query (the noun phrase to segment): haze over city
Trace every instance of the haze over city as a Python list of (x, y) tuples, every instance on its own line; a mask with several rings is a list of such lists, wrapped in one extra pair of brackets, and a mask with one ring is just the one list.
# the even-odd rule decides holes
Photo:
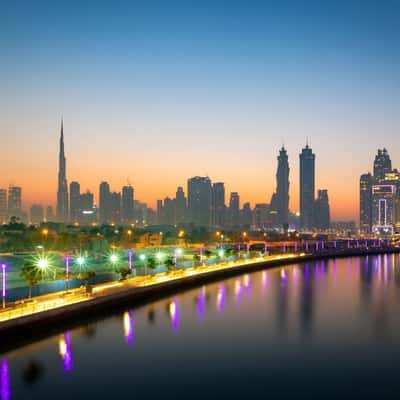
[(0, 127), (2, 155), (0, 186), (5, 188), (11, 183), (23, 187), (25, 203), (56, 204), (58, 148), (61, 114), (64, 118), (68, 181), (77, 180), (97, 196), (99, 183), (106, 179), (116, 190), (129, 181), (135, 188), (135, 197), (154, 207), (158, 198), (174, 194), (177, 185), (185, 186), (188, 176), (208, 175), (215, 181), (225, 181), (227, 190), (240, 192), (242, 202), (269, 202), (275, 189), (276, 157), (283, 142), (288, 152), (290, 167), (290, 210), (297, 211), (299, 207), (299, 154), (308, 139), (316, 155), (316, 186), (328, 189), (332, 219), (358, 219), (358, 184), (360, 173), (371, 170), (376, 148), (387, 147), (395, 166), (399, 164), (400, 154), (397, 137), (400, 120), (398, 21), (399, 3), (387, 1), (384, 8), (377, 2), (308, 2), (307, 8), (293, 2), (253, 2), (250, 8), (243, 2), (202, 2), (195, 5), (184, 2), (106, 3), (88, 2), (83, 7), (77, 2), (62, 4), (43, 1), (35, 3), (11, 2), (4, 9), (0, 40), (3, 61), (0, 66), (0, 79), (2, 86)]

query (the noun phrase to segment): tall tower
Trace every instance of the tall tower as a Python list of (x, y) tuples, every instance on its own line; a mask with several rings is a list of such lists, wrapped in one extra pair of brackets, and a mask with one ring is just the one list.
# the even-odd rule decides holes
[(278, 217), (279, 224), (283, 225), (288, 224), (289, 216), (289, 168), (288, 157), (286, 149), (282, 146), (279, 153), (278, 160), (278, 166), (276, 176), (277, 185), (276, 194)]
[(64, 150), (63, 120), (61, 120), (61, 133), (60, 137), (59, 158), (58, 186), (57, 199), (57, 220), (60, 222), (66, 222), (68, 219), (68, 192), (66, 174), (66, 162)]
[(313, 227), (314, 223), (313, 218), (313, 214), (315, 195), (315, 155), (307, 143), (305, 147), (299, 157), (300, 157), (300, 227), (309, 229)]
[(193, 223), (199, 226), (211, 226), (211, 215), (212, 193), (212, 185), (211, 180), (207, 177), (202, 177), (196, 176), (188, 180), (188, 209), (189, 221), (187, 222)]
[(360, 195), (360, 231), (363, 233), (370, 233), (372, 226), (372, 196), (373, 176), (369, 173), (360, 176), (359, 197)]
[(390, 157), (386, 149), (386, 148), (381, 149), (378, 149), (377, 155), (375, 157), (373, 169), (374, 169), (374, 177), (376, 181), (376, 182), (380, 183), (385, 178), (385, 174), (391, 172), (392, 170), (392, 165)]

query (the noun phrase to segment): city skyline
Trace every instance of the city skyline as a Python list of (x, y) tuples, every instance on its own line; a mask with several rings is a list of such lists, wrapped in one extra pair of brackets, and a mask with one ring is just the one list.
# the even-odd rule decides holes
[[(69, 178), (66, 166), (66, 162), (64, 138), (64, 121), (61, 117), (61, 128), (58, 140), (59, 149), (58, 154), (58, 164), (59, 172), (56, 196), (54, 201), (42, 202), (35, 200), (35, 195), (28, 196), (29, 200), (26, 200), (26, 195), (25, 188), (22, 187), (24, 194), (22, 202), (22, 208), (26, 210), (33, 206), (41, 205), (44, 209), (49, 206), (55, 209), (55, 217), (59, 220), (63, 220), (58, 215), (58, 201), (59, 195), (64, 202), (67, 196), (67, 210), (70, 209), (68, 189), (70, 183), (79, 185), (79, 190), (83, 188), (82, 195), (86, 192), (91, 193), (95, 203), (99, 209), (101, 201), (99, 191), (100, 182), (107, 183), (112, 192), (115, 189), (119, 190), (128, 187), (132, 187), (135, 191), (135, 198), (146, 204), (155, 211), (157, 211), (157, 204), (160, 199), (172, 197), (177, 187), (181, 187), (181, 183), (175, 183), (175, 190), (171, 190), (166, 194), (160, 194), (158, 198), (146, 200), (146, 196), (140, 197), (136, 197), (137, 193), (136, 185), (131, 185), (131, 181), (128, 179), (119, 186), (109, 182), (107, 179), (102, 179), (99, 183), (95, 183), (85, 187), (81, 182), (81, 177)], [(291, 158), (283, 144), (279, 151), (278, 162), (278, 172), (275, 173), (275, 186), (279, 180), (276, 175), (282, 167), (282, 157), (284, 157), (287, 170), (284, 174), (289, 175), (289, 211), (293, 213), (299, 213), (301, 208), (300, 205), (300, 185), (296, 185), (296, 179), (293, 175), (293, 171), (292, 164), (295, 157)], [(234, 191), (230, 191), (231, 185), (224, 181), (225, 190), (228, 197), (225, 201), (225, 205), (229, 207), (229, 193), (234, 194), (239, 193), (240, 199), (240, 207), (247, 203), (254, 207), (258, 204), (269, 204), (273, 207), (273, 202), (276, 191), (272, 191), (271, 195), (267, 195), (260, 201), (253, 201), (243, 196), (241, 192)], [(330, 199), (330, 205), (332, 220), (343, 220), (347, 219), (359, 222), (359, 204), (357, 203), (356, 215), (352, 219), (352, 215), (342, 218), (340, 216), (335, 218), (332, 205), (332, 201)], [(309, 139), (307, 136), (305, 145), (299, 153), (301, 155), (306, 151), (314, 151), (309, 144)], [(382, 150), (378, 150), (378, 156), (376, 156), (372, 169), (376, 169), (377, 158)], [(1, 186), (4, 189), (15, 186), (20, 187), (22, 186), (9, 184)], [(317, 185), (317, 181), (314, 177), (314, 191), (316, 191)], [(318, 166), (313, 166), (315, 170), (314, 175), (317, 176)], [(185, 177), (183, 187), (190, 178)], [(290, 189), (293, 185), (296, 189), (298, 193), (293, 193), (294, 189)], [(298, 180), (300, 177), (300, 164), (298, 170)], [(335, 193), (332, 194), (328, 197), (335, 197)], [(293, 209), (293, 203), (298, 206)], [(67, 185), (65, 194), (64, 185)], [(318, 160), (313, 162), (318, 165)], [(328, 188), (329, 185), (321, 185)], [(206, 178), (211, 178), (207, 174)], [(309, 207), (313, 207), (310, 202)]]
[[(307, 8), (283, 1), (273, 6), (257, 2), (251, 7), (244, 7), (238, 2), (203, 2), (197, 6), (172, 2), (157, 2), (155, 7), (135, 3), (112, 7), (102, 4), (95, 7), (57, 4), (45, 1), (22, 7), (15, 1), (4, 6), (5, 20), (1, 37), (3, 62), (0, 68), (0, 81), (4, 80), (0, 124), (2, 155), (1, 188), (11, 184), (23, 186), (26, 203), (55, 204), (56, 181), (53, 172), (57, 161), (54, 153), (61, 113), (67, 125), (68, 181), (79, 180), (83, 189), (94, 191), (104, 178), (118, 188), (130, 181), (141, 199), (155, 207), (157, 198), (173, 194), (177, 184), (183, 185), (188, 176), (209, 175), (213, 180), (226, 182), (227, 192), (236, 192), (252, 203), (268, 202), (275, 189), (276, 152), (284, 141), (291, 163), (290, 208), (298, 211), (298, 154), (308, 136), (317, 158), (316, 187), (328, 188), (333, 219), (358, 219), (358, 180), (360, 171), (370, 170), (370, 161), (377, 148), (387, 147), (395, 164), (400, 160), (400, 149), (395, 145), (400, 124), (398, 63), (400, 56), (397, 42), (399, 5), (391, 1), (382, 6), (379, 2), (310, 2)], [(91, 15), (89, 24), (83, 13), (81, 6)]]

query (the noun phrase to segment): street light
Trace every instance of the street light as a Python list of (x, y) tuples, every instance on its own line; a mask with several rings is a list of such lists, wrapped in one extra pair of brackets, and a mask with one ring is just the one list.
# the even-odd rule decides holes
[(79, 256), (76, 261), (79, 266), (82, 267), (85, 263), (86, 261), (84, 257), (83, 256)]
[(118, 256), (116, 254), (112, 254), (110, 257), (110, 260), (112, 264), (114, 264), (118, 262)]
[(68, 254), (65, 258), (65, 273), (66, 279), (65, 281), (66, 291), (68, 291), (69, 277), (69, 257)]
[(2, 264), (2, 307), (5, 308), (6, 304), (6, 264)]
[(141, 261), (145, 261), (146, 257), (146, 255), (145, 254), (141, 254), (139, 257)]
[(161, 261), (163, 257), (163, 254), (160, 252), (159, 251), (156, 255), (157, 260)]

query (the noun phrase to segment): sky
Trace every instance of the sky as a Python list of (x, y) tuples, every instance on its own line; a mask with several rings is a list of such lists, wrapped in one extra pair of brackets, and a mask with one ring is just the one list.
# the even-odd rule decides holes
[(328, 1), (207, 1), (25, 1), (2, 2), (0, 17), (0, 188), (13, 184), (22, 186), (25, 206), (35, 203), (54, 204), (56, 200), (58, 148), (61, 115), (64, 121), (68, 181), (79, 181), (83, 190), (90, 189), (97, 197), (99, 183), (106, 179), (116, 191), (129, 182), (134, 186), (136, 198), (154, 207), (156, 199), (174, 195), (178, 184), (185, 188), (188, 177), (209, 175), (212, 180), (226, 182), (227, 196), (232, 191), (240, 192), (241, 202), (268, 203), (274, 190), (279, 148), (284, 144), (288, 151), (290, 167), (290, 209), (297, 212), (299, 201), (299, 154), (307, 139), (316, 154), (316, 188), (329, 189), (332, 219), (358, 219), (358, 182), (360, 174), (371, 170), (376, 148), (387, 147), (394, 166), (400, 167), (399, 129), (400, 125), (400, 0)]

